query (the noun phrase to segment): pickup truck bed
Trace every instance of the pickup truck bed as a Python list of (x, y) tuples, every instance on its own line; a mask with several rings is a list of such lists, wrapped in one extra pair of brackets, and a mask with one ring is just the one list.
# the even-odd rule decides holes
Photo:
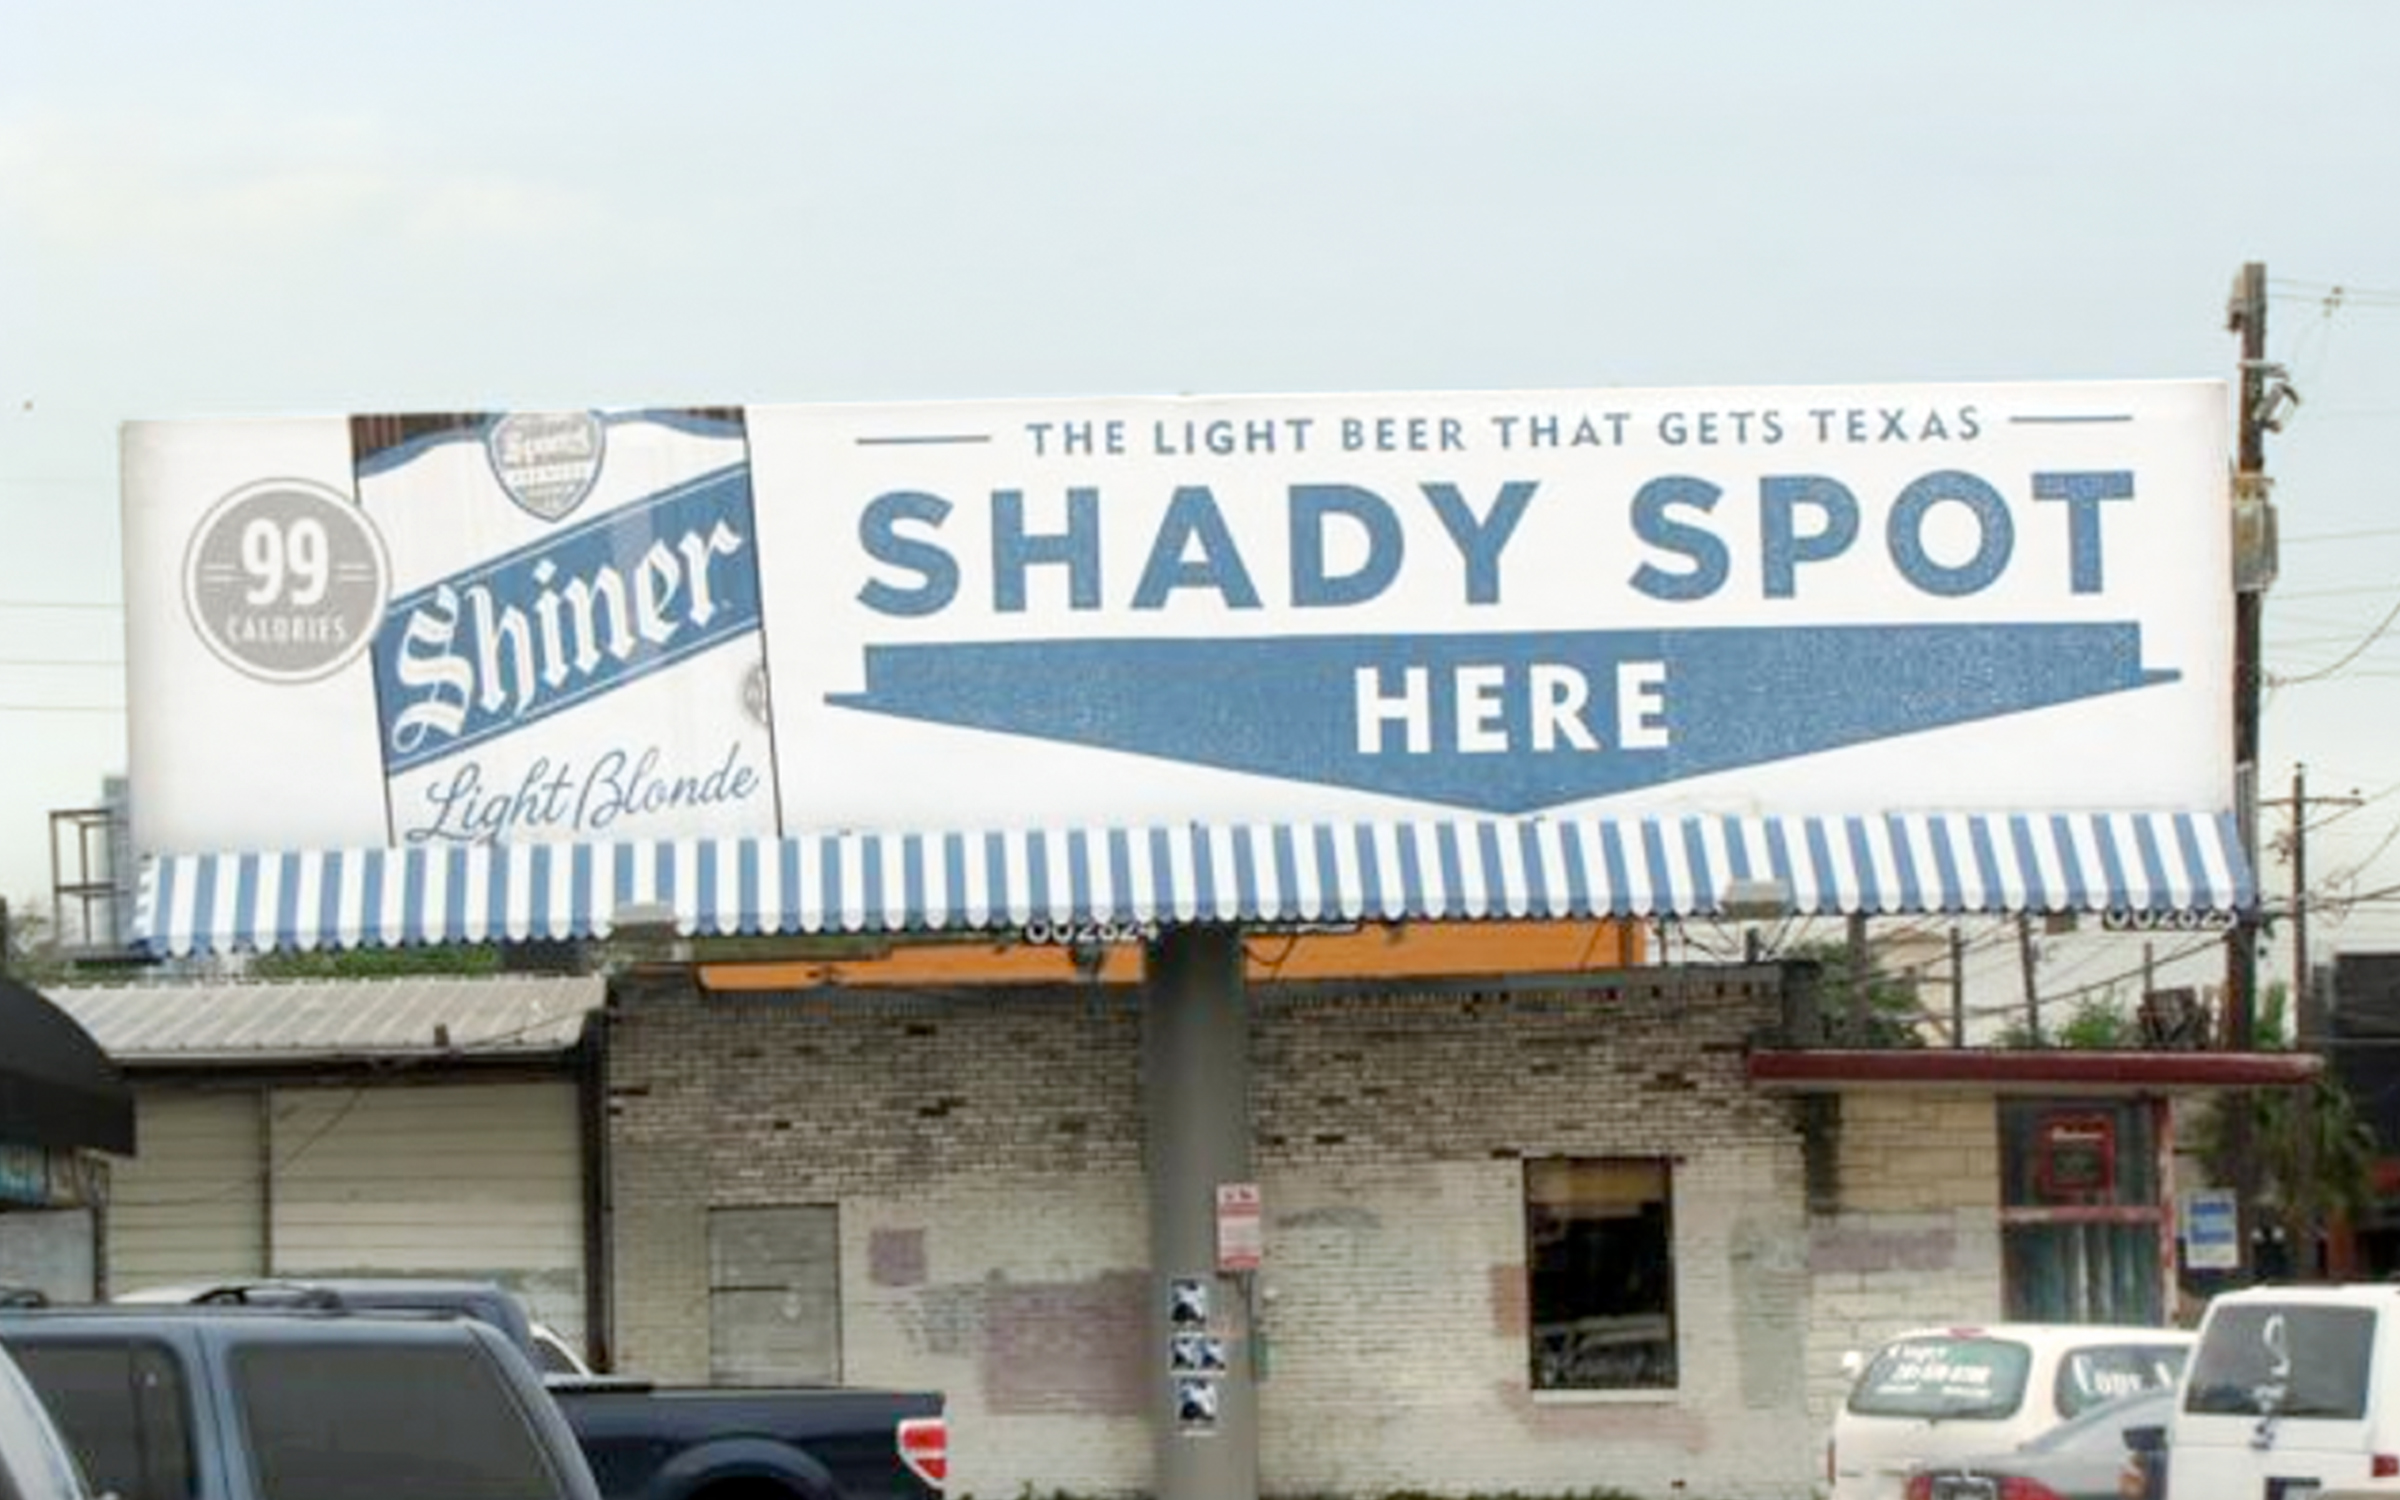
[(940, 1420), (943, 1405), (937, 1396), (850, 1388), (678, 1388), (606, 1379), (589, 1384), (552, 1382), (551, 1391), (578, 1439), (607, 1500), (768, 1500), (778, 1496), (818, 1500), (921, 1500), (938, 1492), (911, 1474), (899, 1458), (903, 1423)]

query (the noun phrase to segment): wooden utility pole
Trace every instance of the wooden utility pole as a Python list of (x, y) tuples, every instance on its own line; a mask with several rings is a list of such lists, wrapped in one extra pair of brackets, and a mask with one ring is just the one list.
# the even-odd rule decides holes
[[(2272, 579), (2270, 482), (2264, 471), (2264, 438), (2271, 425), (2270, 400), (2280, 374), (2266, 360), (2267, 280), (2263, 262), (2243, 265), (2228, 306), (2228, 328), (2240, 336), (2238, 447), (2233, 497), (2234, 591), (2233, 738), (2237, 827), (2244, 856), (2255, 876), (2260, 866), (2258, 835), (2263, 592)], [(2228, 1045), (2235, 1051), (2255, 1051), (2259, 916), (2256, 901), (2236, 910), (2227, 941), (2226, 992)], [(2251, 1240), (2260, 1175), (2248, 1108), (2234, 1095), (2228, 1120), (2227, 1147), (2236, 1198), (2237, 1242), (2244, 1274), (2254, 1269)]]
[(2029, 1045), (2039, 1047), (2043, 1045), (2036, 974), (2036, 954), (2030, 914), (2020, 912), (2016, 920), (2025, 1009), (2025, 1016)]
[(1965, 938), (1959, 925), (1954, 922), (1949, 935), (1951, 989), (1952, 1047), (1966, 1046), (1967, 1016), (1965, 993)]
[(1870, 993), (1871, 966), (1866, 913), (1862, 911), (1849, 913), (1846, 924), (1846, 954), (1848, 970), (1848, 1015), (1850, 1030), (1849, 1045), (1866, 1045), (1871, 1014)]
[(2310, 993), (2306, 903), (2307, 881), (2306, 858), (2306, 831), (2307, 799), (2304, 764), (2295, 764), (2292, 791), (2291, 901), (2290, 905), (2293, 975), (2290, 1018), (2295, 1039), (2301, 1036)]
[[(2267, 384), (2266, 341), (2267, 302), (2265, 264), (2251, 261), (2242, 267), (2228, 309), (2228, 328), (2240, 335), (2238, 446), (2234, 497), (2236, 506), (2265, 502), (2264, 443)], [(2261, 685), (2261, 639), (2263, 590), (2243, 587), (2236, 577), (2233, 741), (2237, 821), (2244, 853), (2255, 873), (2258, 867), (2258, 811), (2257, 780)], [(2255, 909), (2237, 912), (2228, 939), (2226, 984), (2230, 1043), (2235, 1052), (2255, 1049), (2258, 918)]]
[(2312, 796), (2307, 792), (2305, 764), (2295, 764), (2290, 798), (2270, 800), (2261, 805), (2290, 808), (2289, 848), (2292, 868), (2289, 906), (2292, 946), (2291, 1016), (2295, 1038), (2300, 1038), (2303, 1010), (2312, 990), (2308, 926), (2309, 908), (2307, 862), (2308, 820), (2311, 807), (2359, 807), (2364, 800), (2355, 796)]

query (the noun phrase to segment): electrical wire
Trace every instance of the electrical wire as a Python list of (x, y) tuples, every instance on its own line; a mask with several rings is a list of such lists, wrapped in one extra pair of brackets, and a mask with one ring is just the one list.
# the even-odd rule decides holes
[(2396, 601), (2394, 605), (2373, 628), (2346, 653), (2328, 666), (2300, 675), (2275, 678), (2272, 683), (2278, 688), (2302, 685), (2326, 680), (2338, 674), (2389, 633), (2395, 623), (2400, 623), (2400, 601)]

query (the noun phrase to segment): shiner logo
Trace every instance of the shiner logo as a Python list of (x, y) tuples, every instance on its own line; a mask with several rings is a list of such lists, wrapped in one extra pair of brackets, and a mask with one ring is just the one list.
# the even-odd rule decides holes
[(592, 412), (548, 414), (522, 413), (506, 416), (492, 426), (485, 437), (487, 455), (497, 479), (516, 504), (542, 520), (557, 522), (573, 512), (588, 497), (600, 472), (606, 441), (606, 424)]
[(603, 695), (758, 628), (761, 616), (747, 465), (735, 465), (625, 506), (529, 547), (420, 588), (392, 602), (374, 648), (385, 766), (393, 775)]

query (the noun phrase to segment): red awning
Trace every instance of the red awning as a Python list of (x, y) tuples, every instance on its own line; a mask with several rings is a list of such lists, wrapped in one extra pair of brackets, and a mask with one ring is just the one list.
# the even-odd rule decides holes
[(2095, 1051), (2071, 1049), (1895, 1048), (1759, 1050), (1747, 1056), (1749, 1081), (1766, 1089), (1793, 1092), (1841, 1092), (1861, 1089), (1946, 1087), (2004, 1092), (2151, 1093), (2191, 1090), (2292, 1086), (2309, 1082), (2324, 1071), (2324, 1058), (2312, 1053), (2173, 1051)]

